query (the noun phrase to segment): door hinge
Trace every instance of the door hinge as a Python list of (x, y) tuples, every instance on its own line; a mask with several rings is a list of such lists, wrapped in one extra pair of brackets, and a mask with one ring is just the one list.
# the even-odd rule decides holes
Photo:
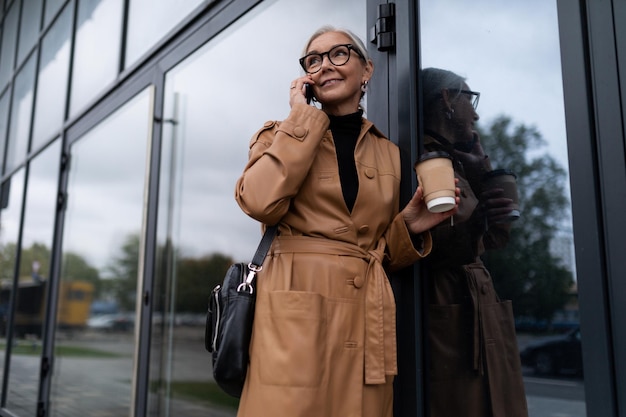
[(378, 5), (377, 19), (375, 25), (370, 30), (370, 42), (376, 44), (379, 51), (386, 51), (393, 50), (396, 45), (395, 18), (395, 3), (387, 3)]

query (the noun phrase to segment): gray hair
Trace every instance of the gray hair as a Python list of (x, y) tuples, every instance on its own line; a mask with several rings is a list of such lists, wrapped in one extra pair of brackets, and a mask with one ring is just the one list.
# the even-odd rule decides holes
[(320, 28), (311, 35), (304, 48), (301, 56), (305, 56), (311, 43), (317, 38), (322, 35), (326, 33), (332, 32), (336, 32), (341, 33), (345, 35), (350, 39), (351, 43), (354, 47), (364, 58), (365, 62), (369, 62), (370, 58), (366, 48), (363, 42), (359, 37), (349, 30), (337, 28), (333, 26), (329, 25), (325, 25)]
[(437, 68), (426, 68), (421, 71), (422, 83), (422, 97), (424, 107), (428, 110), (434, 103), (436, 99), (440, 97), (441, 91), (443, 89), (462, 90), (466, 79), (451, 71)]

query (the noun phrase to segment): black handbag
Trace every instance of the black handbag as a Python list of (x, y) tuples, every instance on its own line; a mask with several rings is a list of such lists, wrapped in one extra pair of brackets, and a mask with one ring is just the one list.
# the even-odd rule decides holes
[(254, 284), (256, 273), (260, 271), (267, 252), (277, 231), (278, 225), (267, 228), (254, 256), (249, 264), (237, 263), (230, 266), (221, 285), (217, 285), (211, 292), (206, 320), (205, 339), (205, 348), (212, 353), (213, 376), (219, 387), (229, 395), (240, 398), (245, 380), (249, 361), (249, 346), (251, 337), (254, 314), (256, 295)]

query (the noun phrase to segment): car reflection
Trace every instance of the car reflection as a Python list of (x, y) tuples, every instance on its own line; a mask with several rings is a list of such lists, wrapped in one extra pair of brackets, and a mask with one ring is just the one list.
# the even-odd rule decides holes
[(582, 364), (581, 336), (579, 327), (577, 327), (564, 334), (539, 338), (529, 343), (521, 350), (520, 355), (521, 361), (523, 366), (533, 368), (535, 375), (545, 375), (543, 376), (564, 374), (577, 375), (582, 375), (583, 371)]
[(121, 314), (104, 314), (91, 317), (87, 323), (87, 327), (92, 330), (107, 332), (127, 332), (133, 330), (134, 326), (134, 317), (131, 313), (127, 314), (119, 313)]

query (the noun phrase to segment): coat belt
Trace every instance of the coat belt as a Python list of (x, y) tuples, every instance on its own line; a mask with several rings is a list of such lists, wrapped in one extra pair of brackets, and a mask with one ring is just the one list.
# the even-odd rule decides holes
[(365, 384), (385, 384), (386, 375), (397, 375), (396, 329), (396, 311), (395, 300), (392, 289), (382, 263), (384, 257), (386, 242), (384, 238), (380, 238), (376, 248), (369, 251), (364, 250), (356, 245), (328, 239), (302, 236), (279, 236), (274, 241), (271, 253), (310, 253), (357, 257), (369, 263), (365, 277), (365, 323), (364, 364)]

